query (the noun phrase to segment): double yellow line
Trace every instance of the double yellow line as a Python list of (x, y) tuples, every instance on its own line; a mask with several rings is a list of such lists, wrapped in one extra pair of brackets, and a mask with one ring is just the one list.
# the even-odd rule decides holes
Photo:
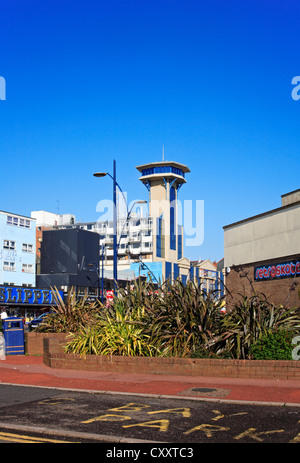
[(71, 442), (59, 440), (43, 438), (34, 437), (25, 435), (17, 434), (12, 433), (0, 432), (0, 442), (3, 441), (15, 442), (20, 443), (74, 443), (76, 442)]

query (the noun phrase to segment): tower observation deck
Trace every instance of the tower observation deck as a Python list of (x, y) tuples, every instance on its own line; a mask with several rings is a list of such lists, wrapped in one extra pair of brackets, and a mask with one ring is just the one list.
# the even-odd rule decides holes
[(139, 179), (147, 188), (149, 192), (149, 214), (153, 219), (153, 232), (156, 236), (156, 244), (153, 255), (157, 260), (164, 259), (175, 262), (182, 256), (183, 228), (177, 224), (178, 217), (177, 204), (178, 196), (178, 192), (182, 185), (186, 183), (185, 174), (191, 171), (186, 165), (172, 161), (159, 161), (145, 164), (135, 167), (141, 174)]

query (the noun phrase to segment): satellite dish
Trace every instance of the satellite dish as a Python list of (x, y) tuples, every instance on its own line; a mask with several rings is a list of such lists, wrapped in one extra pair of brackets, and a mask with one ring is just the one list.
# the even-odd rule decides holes
[(227, 267), (226, 271), (227, 269), (227, 273), (230, 273), (230, 269), (231, 271), (230, 267)]

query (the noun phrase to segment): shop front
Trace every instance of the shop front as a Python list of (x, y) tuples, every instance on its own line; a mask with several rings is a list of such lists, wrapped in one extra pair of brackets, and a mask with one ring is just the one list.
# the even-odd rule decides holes
[[(0, 288), (0, 306), (1, 318), (7, 317), (22, 317), (26, 323), (43, 313), (50, 310), (51, 307), (56, 305), (52, 289), (47, 289), (27, 287), (5, 286), (1, 285)], [(63, 299), (63, 292), (59, 290), (59, 293)]]

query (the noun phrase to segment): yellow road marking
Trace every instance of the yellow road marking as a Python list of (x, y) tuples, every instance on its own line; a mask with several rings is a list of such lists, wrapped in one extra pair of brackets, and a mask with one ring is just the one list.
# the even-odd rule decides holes
[(18, 434), (8, 433), (4, 432), (0, 432), (0, 440), (10, 440), (15, 442), (32, 443), (42, 443), (46, 442), (55, 443), (76, 443), (74, 442), (70, 442), (59, 440), (53, 439), (41, 438), (29, 436)]

